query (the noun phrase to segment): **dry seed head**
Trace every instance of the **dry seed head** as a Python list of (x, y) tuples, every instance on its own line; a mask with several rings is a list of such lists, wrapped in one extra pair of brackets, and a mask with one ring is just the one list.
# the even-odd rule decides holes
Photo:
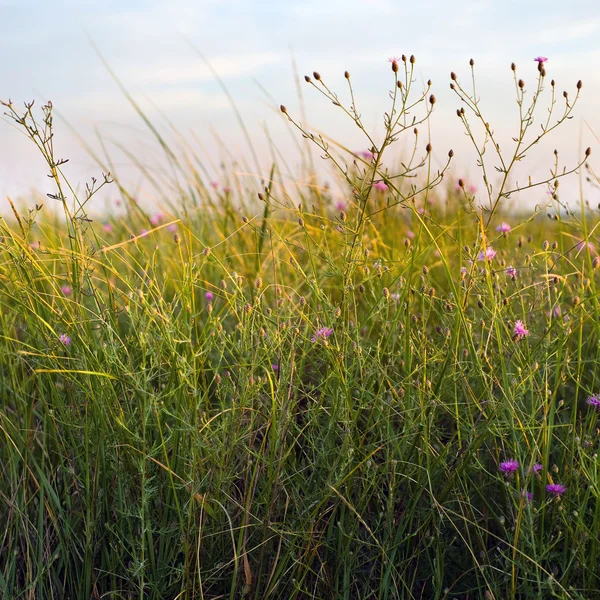
[(600, 267), (600, 258), (599, 256), (595, 256), (592, 262), (592, 265), (595, 270), (596, 269), (599, 267)]
[(555, 85), (555, 81), (553, 78), (551, 81), (551, 86), (554, 87)]
[(457, 78), (455, 73), (451, 71), (450, 76), (452, 80), (452, 81), (456, 81)]
[(458, 184), (460, 188), (464, 189), (464, 181), (461, 177), (458, 181)]
[(448, 156), (449, 158), (453, 158), (454, 154), (454, 152), (451, 148), (448, 153)]
[(350, 79), (350, 73), (347, 71), (345, 71), (344, 75), (346, 79)]
[(244, 305), (244, 309), (243, 309), (246, 314), (250, 314), (252, 310), (252, 307), (250, 303), (248, 302)]
[(347, 216), (345, 212), (343, 211), (341, 211), (339, 215), (340, 220), (343, 222), (345, 222), (347, 218)]
[(220, 286), (222, 290), (226, 290), (227, 288), (227, 283), (224, 279), (220, 281)]
[(176, 232), (173, 237), (174, 241), (176, 244), (180, 244), (180, 237)]
[(311, 82), (311, 78), (307, 75), (305, 75), (304, 78), (307, 83), (310, 83)]
[(511, 64), (511, 69), (514, 73), (516, 70), (516, 65), (513, 61)]
[(474, 59), (471, 58), (469, 62), (470, 66), (473, 67), (475, 63), (474, 64)]
[(413, 65), (415, 64), (416, 60), (415, 56), (413, 55), (411, 55), (409, 61), (410, 59), (410, 64)]
[(390, 295), (389, 289), (386, 287), (384, 287), (382, 291), (384, 298), (388, 299)]
[(261, 289), (263, 284), (262, 278), (258, 277), (255, 282), (255, 285), (256, 289)]
[(523, 89), (525, 84), (523, 80), (521, 79), (519, 79), (518, 82), (518, 86), (521, 90)]
[(209, 247), (205, 247), (203, 251), (203, 255), (206, 257), (208, 257), (210, 255), (211, 251)]
[(435, 104), (436, 100), (436, 99), (435, 95), (431, 94), (429, 100), (430, 104), (433, 105)]
[(585, 156), (588, 157), (591, 155), (591, 149), (592, 148), (588, 147), (585, 152)]
[(426, 147), (426, 152), (429, 153), (432, 151), (432, 147), (431, 143), (428, 143)]
[(393, 60), (391, 63), (391, 68), (394, 73), (397, 73), (399, 69), (399, 68), (398, 64), (396, 60)]
[(298, 219), (298, 224), (302, 227), (304, 227), (305, 224), (303, 219), (301, 218)]
[(563, 96), (566, 100), (568, 97), (568, 93), (567, 91), (563, 91)]
[(335, 318), (339, 318), (341, 315), (341, 309), (342, 308), (338, 307), (335, 309), (334, 316)]
[(259, 192), (257, 195), (258, 195), (259, 200), (264, 201), (264, 196), (263, 194)]
[(281, 106), (280, 104), (280, 109), (282, 113), (287, 114), (287, 108), (282, 104)]
[(579, 80), (576, 85), (576, 86), (579, 91), (582, 87), (582, 82), (583, 81)]
[(407, 57), (403, 54), (401, 58), (404, 63), (406, 63), (407, 58), (405, 58)]
[(314, 73), (313, 71), (313, 76), (315, 80), (320, 81), (321, 79), (321, 77), (319, 73), (315, 71)]
[(365, 290), (365, 286), (361, 283), (360, 285), (359, 283), (358, 289), (361, 294), (364, 294)]

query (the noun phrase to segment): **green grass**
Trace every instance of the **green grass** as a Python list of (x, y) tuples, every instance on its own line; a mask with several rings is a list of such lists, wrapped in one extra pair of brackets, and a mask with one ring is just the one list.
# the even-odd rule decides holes
[[(451, 153), (440, 172), (432, 164), (432, 149), (412, 129), (427, 121), (435, 105), (428, 88), (413, 100), (414, 60), (397, 62), (383, 141), (376, 142), (362, 126), (358, 109), (337, 105), (364, 134), (374, 156), (354, 154), (299, 124), (287, 108), (283, 113), (336, 167), (345, 207), (308, 167), (311, 185), (295, 184), (276, 163), (260, 189), (227, 172), (227, 190), (210, 188), (208, 173), (187, 144), (175, 149), (154, 129), (173, 175), (161, 185), (158, 173), (147, 173), (165, 207), (153, 220), (122, 184), (107, 177), (78, 194), (65, 179), (53, 149), (52, 108), (18, 110), (6, 103), (6, 111), (44, 154), (56, 190), (43, 208), (14, 209), (0, 220), (0, 518), (0, 596), (4, 598), (303, 599), (600, 598), (600, 543), (599, 414), (585, 400), (600, 389), (600, 314), (596, 250), (579, 242), (597, 243), (598, 214), (583, 202), (573, 210), (561, 201), (555, 181), (584, 164), (563, 169), (557, 158), (550, 179), (527, 184), (549, 199), (547, 209), (508, 214), (513, 166), (535, 150), (530, 120), (545, 93), (554, 111), (558, 101), (541, 68), (530, 104), (514, 73), (520, 124), (511, 152), (500, 153), (474, 98), (452, 77), (466, 113), (459, 113), (480, 157), (486, 185), (477, 193), (449, 182)], [(107, 216), (110, 228), (87, 217), (87, 202), (105, 185), (119, 186), (124, 210)], [(406, 137), (415, 149), (398, 165), (382, 158), (389, 146)], [(545, 125), (544, 134), (570, 117), (574, 102), (562, 99), (565, 108)], [(308, 83), (334, 103), (343, 104), (316, 73)], [(512, 477), (503, 476), (498, 463), (516, 458), (521, 465)], [(548, 483), (563, 483), (567, 492), (556, 498), (544, 489)], [(513, 336), (518, 319), (529, 329), (528, 337)], [(320, 328), (332, 328), (331, 336), (311, 341)], [(477, 260), (490, 247), (498, 253), (490, 260)], [(495, 230), (503, 220), (512, 224), (510, 233)]]

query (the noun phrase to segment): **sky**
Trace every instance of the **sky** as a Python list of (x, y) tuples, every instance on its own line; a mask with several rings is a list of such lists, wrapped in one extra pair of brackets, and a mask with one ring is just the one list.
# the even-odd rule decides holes
[[(130, 158), (120, 152), (122, 146), (159, 173), (163, 161), (155, 142), (99, 58), (98, 52), (151, 119), (166, 131), (168, 120), (213, 167), (216, 179), (221, 160), (247, 160), (249, 151), (229, 101), (201, 54), (218, 73), (241, 114), (259, 158), (262, 177), (269, 173), (272, 140), (293, 171), (301, 164), (296, 145), (300, 135), (292, 133), (275, 107), (281, 104), (314, 131), (322, 131), (354, 151), (366, 147), (361, 132), (330, 103), (303, 83), (304, 117), (298, 96), (294, 65), (301, 76), (317, 70), (328, 84), (346, 98), (344, 71), (350, 70), (358, 108), (369, 131), (381, 140), (383, 113), (389, 108), (388, 92), (393, 82), (389, 56), (416, 55), (416, 85), (431, 79), (437, 102), (428, 133), (437, 165), (442, 165), (450, 147), (455, 151), (454, 175), (469, 178), (479, 185), (476, 158), (455, 114), (460, 104), (448, 87), (450, 70), (467, 84), (470, 78), (469, 58), (474, 58), (477, 90), (484, 114), (508, 151), (519, 120), (510, 65), (514, 60), (519, 74), (532, 89), (537, 74), (534, 56), (548, 56), (547, 73), (573, 97), (577, 80), (583, 80), (582, 96), (571, 120), (555, 132), (547, 143), (529, 153), (520, 173), (547, 177), (557, 147), (563, 165), (573, 166), (587, 145), (592, 147), (591, 165), (600, 154), (600, 115), (597, 108), (600, 97), (600, 6), (597, 1), (501, 0), (402, 2), (391, 0), (171, 0), (105, 0), (101, 3), (82, 0), (0, 0), (0, 99), (18, 104), (35, 99), (39, 106), (51, 99), (57, 115), (55, 139), (60, 157), (71, 160), (65, 169), (72, 183), (80, 186), (101, 171), (74, 133), (97, 150), (100, 135), (119, 175), (137, 189), (146, 189)], [(44, 164), (29, 141), (5, 119), (0, 121), (0, 213), (6, 208), (6, 196), (31, 198), (33, 192), (52, 192)], [(579, 192), (576, 178), (563, 189), (574, 196)], [(105, 194), (119, 196), (114, 187)]]

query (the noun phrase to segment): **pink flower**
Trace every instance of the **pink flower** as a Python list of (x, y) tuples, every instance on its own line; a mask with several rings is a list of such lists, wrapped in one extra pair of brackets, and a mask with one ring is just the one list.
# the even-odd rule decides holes
[(527, 491), (528, 490), (522, 490), (522, 496), (525, 501), (530, 502), (532, 501), (533, 497), (532, 493)]
[(484, 260), (491, 261), (496, 256), (496, 252), (492, 247), (488, 247), (483, 251), (479, 252), (478, 257), (478, 261), (482, 261)]
[(374, 189), (375, 189), (382, 192), (388, 189), (388, 187), (383, 181), (379, 181), (373, 185)]
[(526, 329), (522, 321), (518, 319), (515, 323), (514, 330), (514, 334), (518, 339), (523, 338), (529, 335), (529, 331)]
[(467, 187), (467, 191), (472, 194), (475, 194), (477, 191), (477, 187), (473, 184), (469, 184)]
[(337, 210), (342, 211), (346, 209), (346, 203), (342, 201), (337, 201), (339, 202), (336, 202), (335, 206)]
[(505, 270), (506, 274), (514, 280), (515, 278), (516, 280), (517, 273), (516, 269), (512, 266), (508, 266)]
[(226, 186), (223, 189), (224, 193), (227, 194), (231, 193), (232, 189), (230, 188), (232, 187)]
[(112, 224), (108, 222), (105, 222), (103, 225), (103, 231), (107, 233), (108, 233), (112, 232), (113, 228)]
[(68, 297), (69, 296), (72, 294), (72, 289), (69, 285), (65, 285), (60, 288), (60, 289), (63, 294), (64, 295)]
[(532, 59), (536, 62), (543, 65), (544, 63), (548, 61), (548, 59), (547, 57), (539, 56)]
[(538, 474), (539, 472), (543, 470), (543, 465), (539, 463), (535, 463), (531, 469), (534, 474)]
[(561, 484), (557, 484), (551, 483), (553, 484), (548, 484), (546, 487), (546, 491), (551, 494), (552, 494), (557, 497), (560, 497), (564, 492), (565, 494), (567, 487)]
[(70, 346), (71, 344), (71, 339), (67, 334), (63, 333), (59, 336), (59, 341), (66, 346)]
[(178, 228), (178, 224), (176, 223), (172, 223), (166, 228), (171, 232), (177, 232)]
[(150, 217), (150, 223), (154, 226), (158, 226), (161, 222), (164, 217), (165, 216), (161, 213), (156, 213)]
[(332, 328), (323, 327), (316, 330), (314, 334), (311, 338), (311, 342), (314, 343), (320, 340), (325, 340), (331, 336), (333, 332)]
[(586, 247), (592, 254), (596, 254), (596, 252), (594, 244), (590, 242), (585, 242), (587, 241), (583, 240), (577, 244), (576, 248), (578, 252), (579, 252), (583, 251)]
[(407, 237), (411, 239), (414, 239), (415, 235), (413, 231), (412, 230), (408, 230), (406, 233)]
[(216, 181), (211, 181), (210, 184), (215, 190), (219, 188), (219, 183)]
[(374, 156), (372, 152), (368, 151), (359, 151), (355, 154), (360, 157), (366, 160), (370, 161), (372, 160)]
[(586, 402), (590, 407), (594, 408), (598, 411), (600, 412), (600, 397), (597, 395), (591, 395), (586, 401)]
[(520, 465), (518, 461), (514, 459), (509, 459), (509, 460), (499, 463), (499, 470), (503, 472), (505, 475), (509, 476), (513, 474), (518, 470)]
[(205, 293), (205, 297), (207, 299), (205, 300), (212, 301), (214, 297), (214, 295), (212, 292), (208, 291)]
[(501, 223), (501, 224), (496, 227), (496, 230), (502, 233), (507, 233), (511, 231), (511, 226), (508, 224), (504, 222)]
[(279, 372), (279, 365), (277, 364), (272, 364), (271, 366), (274, 372), (275, 371), (276, 373)]

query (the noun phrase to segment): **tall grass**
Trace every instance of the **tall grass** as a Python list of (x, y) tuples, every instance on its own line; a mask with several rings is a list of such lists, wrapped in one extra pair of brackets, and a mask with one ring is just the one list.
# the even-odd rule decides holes
[[(585, 160), (563, 168), (556, 153), (550, 178), (520, 187), (512, 182), (513, 167), (536, 149), (535, 144), (571, 116), (581, 85), (573, 96), (556, 94), (541, 61), (532, 95), (513, 69), (520, 126), (512, 150), (504, 152), (479, 109), (473, 74), (470, 93), (452, 73), (451, 84), (462, 104), (457, 113), (478, 154), (485, 187), (477, 192), (464, 180), (450, 182), (451, 150), (440, 171), (432, 167), (433, 143), (418, 133), (437, 103), (429, 88), (415, 93), (415, 57), (391, 60), (393, 85), (380, 141), (363, 126), (348, 72), (350, 105), (346, 105), (317, 72), (305, 80), (365, 133), (367, 151), (352, 152), (311, 130), (282, 105), (283, 116), (335, 166), (346, 195), (341, 201), (324, 185), (289, 184), (275, 163), (260, 190), (250, 188), (230, 172), (226, 184), (213, 186), (190, 145), (172, 149), (156, 130), (173, 178), (151, 182), (167, 196), (162, 213), (149, 215), (117, 178), (125, 211), (108, 216), (105, 224), (89, 219), (86, 206), (101, 186), (115, 185), (108, 174), (78, 194), (65, 178), (53, 148), (52, 106), (19, 108), (4, 102), (7, 115), (32, 139), (46, 160), (55, 189), (45, 206), (26, 211), (16, 206), (1, 220), (0, 511), (5, 527), (0, 539), (0, 595), (4, 598), (190, 598), (362, 598), (388, 600), (395, 598), (600, 598), (600, 488), (598, 456), (599, 331), (597, 213), (583, 202), (576, 210), (561, 202), (558, 180), (582, 167)], [(532, 189), (549, 190), (547, 209), (508, 215), (504, 209), (511, 196)], [(396, 140), (410, 138), (413, 149), (395, 168), (385, 157)], [(565, 493), (546, 491), (550, 484), (563, 484)]]

